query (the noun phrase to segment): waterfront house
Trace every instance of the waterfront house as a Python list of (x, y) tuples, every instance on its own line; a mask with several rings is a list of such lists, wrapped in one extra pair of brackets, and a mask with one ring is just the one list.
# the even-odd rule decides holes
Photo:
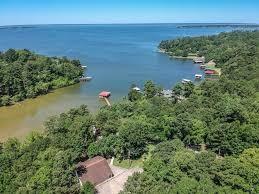
[(216, 63), (212, 60), (210, 61), (205, 65), (208, 67), (215, 67), (216, 65)]
[(162, 90), (162, 92), (161, 92), (163, 96), (167, 98), (171, 98), (173, 93), (172, 90)]

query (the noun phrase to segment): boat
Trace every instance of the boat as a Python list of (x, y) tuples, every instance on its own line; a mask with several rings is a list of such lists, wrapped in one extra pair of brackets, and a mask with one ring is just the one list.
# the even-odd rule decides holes
[(195, 74), (195, 79), (201, 79), (203, 75), (199, 74)]
[(136, 87), (132, 88), (132, 90), (134, 90), (138, 92), (142, 91), (141, 90), (140, 88)]
[(183, 79), (182, 82), (184, 84), (193, 82), (191, 80), (187, 79)]
[(88, 76), (86, 78), (87, 82), (88, 81), (92, 80), (92, 77)]

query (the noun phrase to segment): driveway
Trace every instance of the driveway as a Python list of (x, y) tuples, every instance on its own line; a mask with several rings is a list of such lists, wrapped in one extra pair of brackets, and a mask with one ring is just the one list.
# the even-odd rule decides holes
[(115, 165), (110, 165), (110, 167), (114, 175), (115, 176), (102, 183), (96, 186), (96, 187), (98, 194), (117, 194), (121, 191), (123, 190), (124, 185), (127, 181), (129, 177), (133, 175), (135, 172), (139, 172), (139, 173), (143, 172), (143, 169), (139, 168), (126, 169), (114, 166)]

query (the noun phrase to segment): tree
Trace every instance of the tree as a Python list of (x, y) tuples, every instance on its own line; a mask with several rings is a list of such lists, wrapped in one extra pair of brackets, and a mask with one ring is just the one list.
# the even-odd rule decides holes
[(147, 98), (151, 98), (155, 96), (156, 95), (158, 91), (154, 83), (150, 80), (146, 82), (144, 86), (144, 93)]
[(133, 118), (126, 120), (120, 128), (119, 131), (119, 139), (120, 137), (122, 143), (121, 148), (123, 151), (123, 157), (126, 158), (135, 158), (139, 156), (145, 152), (146, 145), (154, 140), (153, 128), (152, 124), (146, 121), (144, 116), (139, 118)]
[(136, 90), (137, 89), (133, 89), (137, 86), (134, 84), (133, 84), (130, 89), (129, 93), (128, 94), (128, 99), (133, 102), (138, 100), (141, 99), (142, 95), (142, 93), (141, 92)]
[(3, 97), (2, 95), (1, 102), (0, 104), (4, 106), (10, 105), (11, 104), (11, 100), (10, 96), (6, 95), (4, 95)]
[(191, 82), (189, 82), (183, 85), (183, 96), (187, 98), (188, 97), (193, 93), (194, 88), (194, 84)]
[(18, 58), (18, 56), (15, 50), (14, 49), (10, 49), (8, 50), (3, 54), (4, 56), (4, 60), (9, 63), (11, 63), (17, 60)]

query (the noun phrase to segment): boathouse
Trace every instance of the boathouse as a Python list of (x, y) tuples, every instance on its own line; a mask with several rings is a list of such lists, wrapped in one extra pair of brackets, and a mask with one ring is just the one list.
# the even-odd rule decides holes
[(205, 61), (205, 58), (203, 57), (197, 57), (193, 59), (194, 63), (202, 63), (202, 65)]
[(111, 92), (106, 91), (102, 91), (99, 95), (100, 98), (109, 98), (111, 96)]
[(200, 74), (195, 74), (195, 79), (201, 79), (202, 77), (202, 75)]
[(205, 69), (205, 74), (208, 75), (217, 75), (218, 73), (216, 70), (208, 69), (206, 71)]
[(89, 182), (96, 186), (97, 185), (105, 181), (114, 176), (112, 171), (106, 159), (100, 156), (97, 156), (93, 158), (85, 161), (83, 162), (79, 162), (76, 166), (76, 172), (79, 179), (80, 185), (83, 185), (83, 183), (88, 182)]

